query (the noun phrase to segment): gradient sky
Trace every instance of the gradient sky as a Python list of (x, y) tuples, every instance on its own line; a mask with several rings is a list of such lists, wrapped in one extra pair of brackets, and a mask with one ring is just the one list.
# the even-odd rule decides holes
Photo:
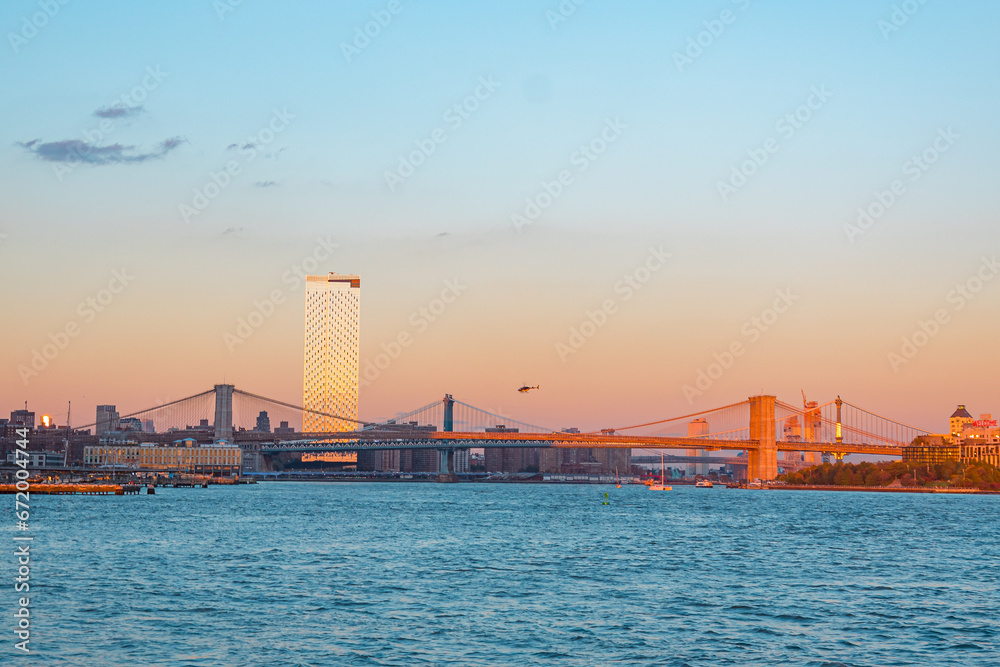
[[(822, 403), (836, 396), (930, 430), (942, 431), (956, 402), (974, 412), (1000, 412), (997, 381), (1000, 280), (988, 263), (998, 252), (996, 157), (999, 151), (1000, 4), (926, 2), (891, 31), (894, 2), (586, 2), (558, 23), (559, 2), (458, 3), (378, 2), (344, 3), (186, 0), (168, 3), (70, 2), (42, 18), (43, 3), (11, 0), (0, 11), (0, 115), (0, 284), (4, 314), (0, 410), (24, 404), (64, 423), (66, 401), (73, 400), (75, 424), (92, 421), (95, 403), (115, 403), (123, 413), (197, 393), (224, 379), (246, 390), (294, 402), (301, 400), (303, 291), (290, 277), (325, 241), (339, 246), (312, 271), (362, 275), (362, 359), (373, 361), (383, 345), (408, 331), (414, 340), (361, 394), (362, 418), (388, 417), (451, 393), (469, 403), (555, 428), (619, 426), (724, 405), (764, 391), (796, 403), (800, 389)], [(440, 128), (444, 140), (405, 181), (390, 189), (384, 175)], [(565, 169), (572, 180), (532, 224), (516, 229), (512, 219)], [(243, 343), (228, 346), (224, 336), (275, 290), (284, 300)], [(851, 242), (845, 229), (898, 178), (903, 189), (885, 213)], [(578, 350), (561, 356), (557, 349), (608, 298), (618, 309)], [(58, 332), (76, 324), (80, 332), (25, 383), (18, 370)], [(717, 184), (766, 144), (777, 148), (738, 191), (722, 198)], [(671, 256), (630, 299), (616, 284), (646, 262), (651, 246)], [(231, 161), (240, 169), (202, 211), (185, 219), (181, 211)], [(745, 351), (698, 396), (684, 392), (734, 342)], [(466, 288), (425, 330), (414, 323), (452, 279)], [(905, 363), (889, 360), (940, 309), (944, 320)], [(90, 320), (85, 306), (123, 269), (129, 284)], [(579, 148), (600, 136), (609, 121), (624, 129), (581, 171)], [(392, 19), (349, 59), (343, 52), (375, 12)], [(797, 299), (764, 331), (752, 323), (775, 301), (776, 290), (789, 290)], [(815, 89), (829, 93), (791, 135), (779, 123), (809, 100)], [(448, 110), (478, 90), (483, 100), (458, 124)], [(676, 59), (699, 35), (706, 47), (679, 68)], [(923, 172), (907, 162), (927, 149), (938, 159)], [(276, 111), (292, 116), (269, 138)], [(951, 292), (972, 279), (973, 299)], [(85, 163), (65, 152), (86, 142)], [(526, 396), (514, 392), (523, 382), (542, 387)]]

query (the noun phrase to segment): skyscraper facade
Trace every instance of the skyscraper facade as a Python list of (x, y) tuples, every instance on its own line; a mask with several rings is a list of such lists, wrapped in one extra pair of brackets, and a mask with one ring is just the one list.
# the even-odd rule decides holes
[(119, 428), (120, 417), (115, 405), (98, 405), (96, 408), (96, 422), (94, 435), (99, 438), (108, 432), (114, 431)]
[(324, 276), (306, 276), (305, 299), (305, 335), (303, 405), (307, 410), (303, 417), (303, 431), (310, 432), (346, 431), (355, 429), (358, 409), (359, 359), (360, 333), (360, 277), (356, 275), (342, 275), (331, 273)]

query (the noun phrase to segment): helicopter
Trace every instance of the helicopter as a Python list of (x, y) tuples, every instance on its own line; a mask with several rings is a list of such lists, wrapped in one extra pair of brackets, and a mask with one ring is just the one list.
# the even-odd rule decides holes
[(525, 385), (521, 387), (517, 390), (517, 391), (521, 393), (526, 393), (533, 389), (539, 389), (539, 386), (531, 386)]

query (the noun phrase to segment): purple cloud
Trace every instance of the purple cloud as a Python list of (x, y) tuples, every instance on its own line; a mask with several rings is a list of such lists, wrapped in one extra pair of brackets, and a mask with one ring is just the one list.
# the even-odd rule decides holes
[(142, 105), (131, 107), (121, 103), (105, 107), (95, 110), (94, 115), (101, 118), (116, 119), (125, 118), (140, 114), (145, 110)]
[(66, 140), (54, 142), (42, 143), (38, 139), (18, 144), (40, 159), (47, 161), (69, 163), (78, 162), (95, 165), (139, 163), (162, 158), (187, 140), (180, 137), (173, 137), (160, 142), (154, 150), (147, 152), (137, 152), (137, 147), (130, 145), (114, 144), (102, 146), (79, 140)]

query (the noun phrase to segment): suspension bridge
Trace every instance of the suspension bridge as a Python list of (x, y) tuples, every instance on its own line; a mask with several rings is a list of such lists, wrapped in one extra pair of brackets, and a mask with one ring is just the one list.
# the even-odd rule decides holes
[[(432, 449), (441, 452), (441, 473), (448, 473), (456, 450), (475, 448), (546, 448), (730, 450), (745, 450), (749, 477), (769, 480), (778, 476), (779, 452), (814, 452), (842, 457), (847, 454), (902, 456), (901, 448), (928, 431), (893, 420), (838, 398), (823, 404), (809, 403), (800, 408), (770, 395), (752, 396), (739, 403), (644, 423), (585, 432), (574, 429), (559, 430), (531, 424), (456, 400), (450, 395), (390, 419), (372, 422), (314, 409), (236, 389), (233, 385), (223, 384), (189, 397), (120, 416), (120, 424), (138, 424), (145, 442), (168, 442), (191, 437), (200, 442), (232, 441), (266, 456), (288, 453), (313, 453)], [(337, 430), (309, 431), (303, 427), (324, 421), (315, 417), (332, 418)], [(100, 427), (96, 423), (74, 428), (69, 440), (84, 434), (86, 429)]]

